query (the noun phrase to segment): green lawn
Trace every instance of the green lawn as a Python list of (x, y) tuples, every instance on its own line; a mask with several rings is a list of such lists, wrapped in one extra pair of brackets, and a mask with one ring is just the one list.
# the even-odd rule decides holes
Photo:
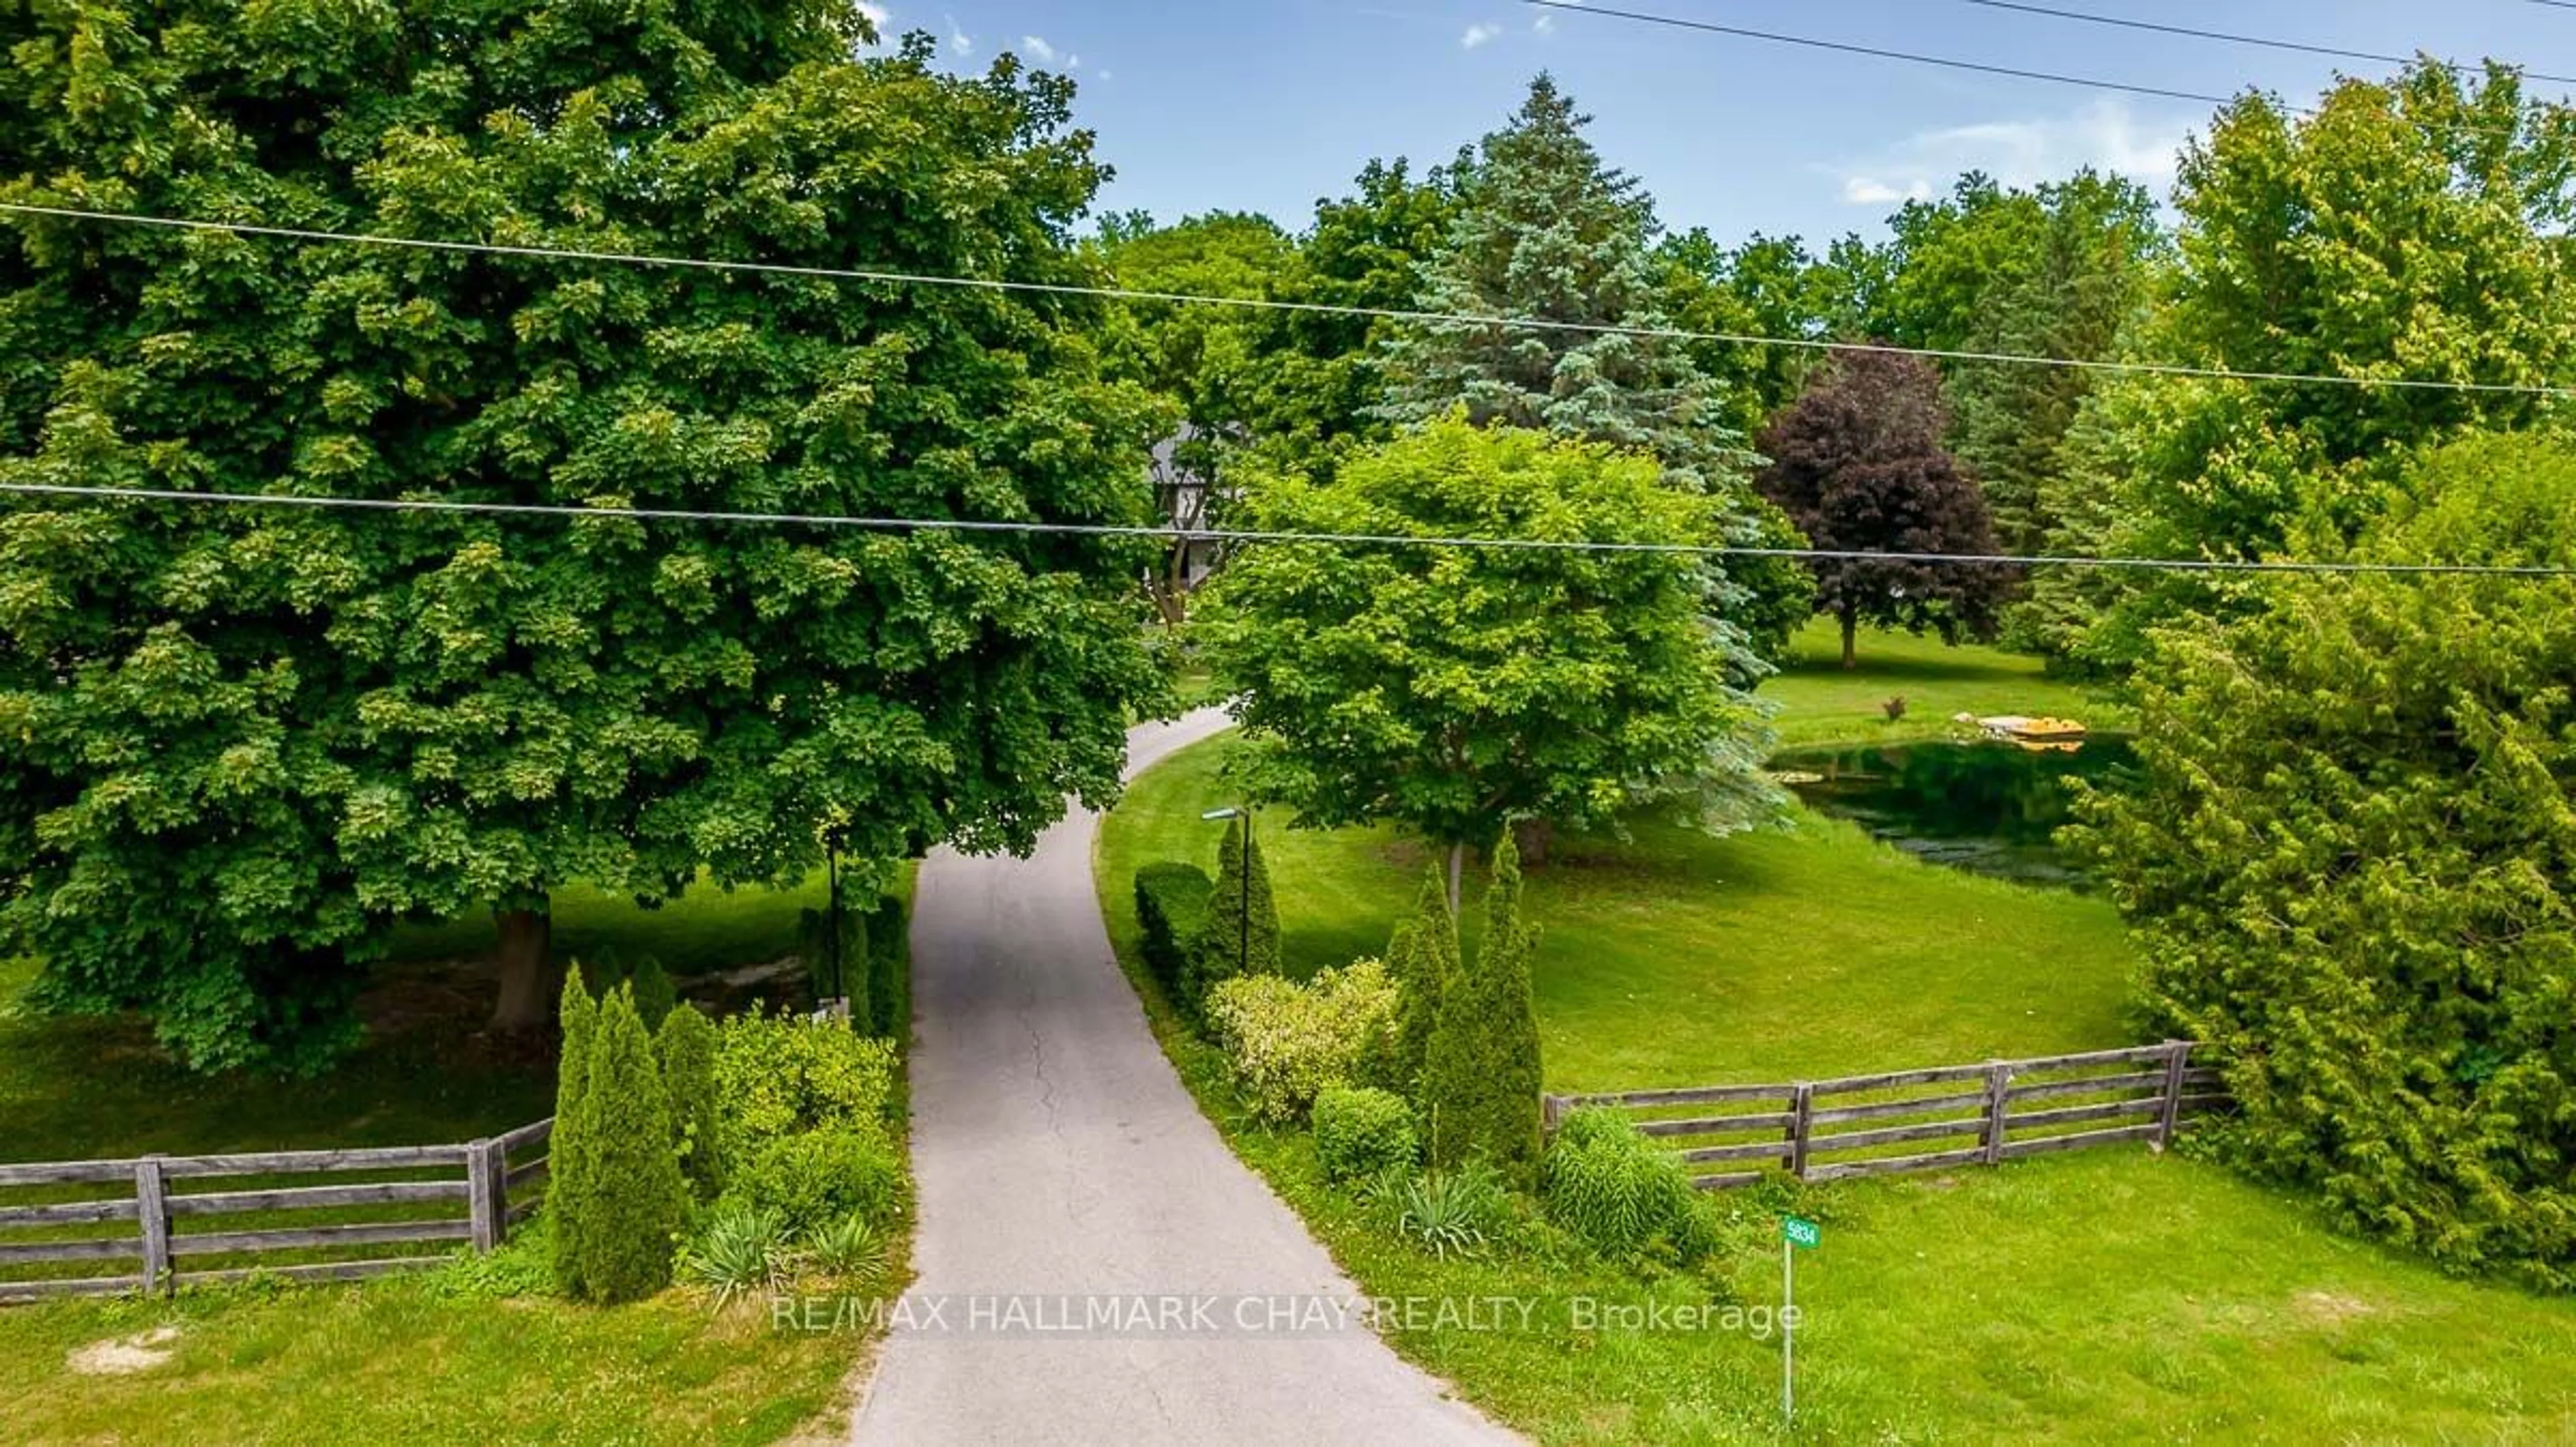
[[(212, 1441), (530, 1440), (753, 1443), (776, 1441), (842, 1406), (843, 1387), (870, 1347), (855, 1335), (774, 1333), (758, 1314), (717, 1319), (685, 1297), (604, 1311), (545, 1300), (461, 1298), (418, 1276), (350, 1286), (194, 1291), (172, 1301), (59, 1301), (0, 1310), (0, 1434), (11, 1442), (100, 1441), (136, 1432)], [(315, 1081), (196, 1077), (165, 1058), (138, 1020), (42, 1018), (17, 1002), (36, 972), (30, 962), (0, 962), (0, 1161), (466, 1141), (541, 1118), (553, 1110), (553, 1044), (490, 1038), (489, 917), (407, 932), (361, 1005), (370, 1033), (358, 1053)], [(576, 888), (555, 897), (557, 952), (571, 958), (611, 945), (628, 960), (652, 954), (681, 976), (773, 961), (795, 950), (799, 911), (825, 902), (821, 880), (795, 892), (699, 890), (656, 912)], [(131, 1375), (86, 1375), (68, 1364), (79, 1348), (172, 1326), (171, 1360)]]
[[(1563, 1092), (1792, 1079), (2106, 1047), (2128, 1041), (2119, 1015), (2131, 956), (2115, 911), (2097, 898), (2027, 888), (1924, 866), (1846, 824), (1802, 812), (1790, 832), (1714, 839), (1665, 826), (1641, 826), (1630, 844), (1561, 840), (1556, 862), (1528, 873), (1529, 910), (1541, 929), (1534, 976), (1548, 1083)], [(1384, 831), (1296, 831), (1272, 815), (1263, 824), (1289, 969), (1299, 975), (1380, 951), (1422, 880), (1423, 855)], [(1222, 770), (1235, 746), (1229, 736), (1189, 749), (1141, 778), (1104, 827), (1099, 854), (1104, 900), (1117, 939), (1134, 937), (1133, 870), (1156, 859), (1189, 859), (1211, 869), (1219, 830), (1199, 816), (1232, 798)], [(1467, 933), (1479, 923), (1471, 893)]]
[[(1528, 1329), (1393, 1331), (1395, 1345), (1503, 1420), (1549, 1443), (2562, 1442), (2576, 1439), (2576, 1304), (2444, 1277), (2416, 1260), (2335, 1233), (2304, 1200), (2194, 1160), (2114, 1147), (1971, 1171), (1726, 1197), (1740, 1217), (1738, 1245), (1720, 1272), (1743, 1303), (1777, 1300), (1779, 1265), (1771, 1214), (1790, 1204), (1825, 1221), (1824, 1246), (1800, 1260), (1800, 1430), (1780, 1432), (1778, 1340), (1734, 1332), (1576, 1330), (1570, 1294), (1702, 1303), (1706, 1290), (1683, 1276), (1651, 1283), (1542, 1253), (1444, 1265), (1391, 1238), (1319, 1178), (1307, 1138), (1248, 1129), (1212, 1050), (1187, 1036), (1136, 960), (1131, 871), (1153, 858), (1212, 860), (1217, 834), (1197, 813), (1231, 799), (1222, 738), (1182, 753), (1141, 778), (1104, 827), (1096, 862), (1113, 937), (1175, 1061), (1211, 1116), (1372, 1295), (1519, 1296), (1538, 1303)], [(1582, 846), (1530, 876), (1529, 909), (1543, 931), (1534, 984), (1551, 1088), (1581, 1090), (1810, 1077), (2128, 1043), (2120, 1012), (2131, 956), (2116, 914), (2102, 900), (1987, 881), (1919, 863), (1840, 824), (1804, 815), (1791, 833), (1716, 841), (1649, 829), (1632, 844)], [(1803, 743), (1882, 737), (1874, 699), (1906, 691), (1916, 737), (1956, 710), (2070, 713), (2098, 724), (2126, 719), (2001, 654), (1871, 636), (1857, 677), (1805, 667), (1768, 686), (1784, 704), (1783, 736)], [(1420, 877), (1421, 855), (1383, 832), (1302, 833), (1264, 819), (1287, 959), (1300, 973), (1380, 948)]]
[[(1797, 635), (1789, 664), (1758, 691), (1782, 711), (1776, 723), (1784, 749), (1845, 742), (1876, 743), (1941, 737), (1960, 731), (1955, 714), (2069, 717), (2101, 730), (2122, 730), (2134, 725), (2134, 710), (2106, 692), (2048, 676), (2039, 660), (1976, 646), (1947, 647), (1936, 637), (1867, 630), (1859, 639), (1859, 670), (1841, 668), (1839, 626), (1821, 618)], [(1890, 723), (1882, 706), (1893, 697), (1906, 699), (1903, 720)]]
[[(866, 1347), (852, 1336), (776, 1334), (758, 1313), (714, 1319), (703, 1305), (677, 1296), (615, 1310), (575, 1307), (541, 1298), (442, 1300), (426, 1280), (392, 1279), (367, 1285), (198, 1294), (173, 1304), (110, 1300), (0, 1309), (0, 1436), (14, 1443), (157, 1441), (337, 1443), (386, 1442), (770, 1443), (835, 1410)], [(176, 1327), (170, 1361), (130, 1375), (95, 1375), (72, 1370), (70, 1353), (164, 1327)]]

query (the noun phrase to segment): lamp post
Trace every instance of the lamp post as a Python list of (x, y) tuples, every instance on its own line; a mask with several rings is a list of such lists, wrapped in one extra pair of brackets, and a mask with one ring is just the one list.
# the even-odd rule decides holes
[(1201, 819), (1210, 822), (1242, 819), (1245, 831), (1243, 873), (1238, 904), (1239, 938), (1238, 974), (1249, 974), (1249, 953), (1248, 938), (1250, 901), (1249, 894), (1254, 810), (1248, 805), (1222, 808), (1204, 812)]

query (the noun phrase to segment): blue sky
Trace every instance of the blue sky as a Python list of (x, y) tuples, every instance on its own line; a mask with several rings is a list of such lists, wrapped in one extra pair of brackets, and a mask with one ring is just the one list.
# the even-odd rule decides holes
[[(1878, 235), (1882, 216), (1907, 194), (1940, 190), (1969, 166), (2026, 184), (2089, 164), (2121, 171), (2165, 193), (2177, 148), (2213, 107), (1796, 49), (1531, 7), (1516, 0), (1216, 0), (1195, 4), (1110, 3), (1106, 0), (885, 0), (889, 30), (935, 30), (957, 67), (978, 70), (1002, 49), (1081, 81), (1078, 114), (1119, 174), (1103, 206), (1148, 209), (1164, 220), (1215, 209), (1264, 211), (1294, 230), (1372, 156), (1442, 160), (1502, 121), (1535, 71), (1550, 69), (1596, 119), (1592, 134), (1611, 161), (1645, 180), (1668, 226), (1704, 225), (1725, 239), (1756, 231), (1826, 238), (1851, 229)], [(2258, 84), (2304, 104), (2336, 73), (2383, 74), (2389, 66), (2121, 30), (1940, 0), (1595, 0), (1621, 8), (2215, 95)], [(2576, 11), (2509, 0), (2038, 0), (2053, 7), (2397, 55), (2423, 49), (2453, 61), (2496, 55), (2544, 72), (2576, 75)]]

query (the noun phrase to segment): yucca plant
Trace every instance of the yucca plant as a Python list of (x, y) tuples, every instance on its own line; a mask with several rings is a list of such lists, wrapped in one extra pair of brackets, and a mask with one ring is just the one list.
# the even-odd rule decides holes
[(780, 1289), (792, 1277), (794, 1259), (784, 1218), (775, 1211), (736, 1205), (720, 1208), (682, 1254), (677, 1273), (683, 1283), (709, 1292), (719, 1310), (744, 1296)]
[(840, 1218), (814, 1231), (806, 1241), (802, 1255), (815, 1269), (851, 1287), (871, 1292), (883, 1283), (891, 1264), (891, 1245), (884, 1232), (862, 1215), (852, 1214)]

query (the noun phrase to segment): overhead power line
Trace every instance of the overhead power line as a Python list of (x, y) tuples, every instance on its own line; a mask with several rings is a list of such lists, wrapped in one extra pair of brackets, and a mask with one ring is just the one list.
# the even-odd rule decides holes
[[(1669, 15), (1607, 7), (1584, 0), (1520, 0), (1525, 5), (1552, 11), (1601, 17), (1769, 43), (2096, 90), (2205, 103), (2223, 107), (2234, 104), (2238, 97), (2047, 71), (1750, 28)], [(2498, 127), (2428, 121), (2428, 128), (2507, 137), (2515, 133)], [(2283, 104), (2279, 107), (2288, 113), (2308, 117), (2321, 114), (2314, 108)]]
[(148, 502), (374, 512), (559, 518), (577, 521), (614, 521), (848, 529), (865, 531), (1145, 539), (1158, 541), (1331, 546), (1371, 546), (1819, 561), (1888, 562), (1942, 566), (2059, 567), (2100, 570), (2256, 574), (2576, 578), (2576, 568), (2544, 565), (2407, 564), (1987, 554), (1637, 543), (1497, 537), (1421, 536), (964, 519), (939, 519), (610, 506), (603, 507), (407, 498), (360, 498), (325, 495), (218, 493), (60, 484), (0, 483), (0, 495), (62, 497), (130, 504)]
[[(2322, 56), (2398, 65), (2410, 63), (2414, 57), (2371, 52), (2303, 42), (2252, 36), (2118, 16), (2103, 15), (2011, 0), (1959, 0), (1966, 5), (2125, 29)], [(2527, 79), (2562, 84), (2576, 84), (2576, 77), (2547, 74), (2510, 64)], [(2442, 61), (2446, 69), (2465, 74), (2477, 74), (2482, 67)]]
[(1382, 308), (1268, 298), (1223, 296), (1106, 286), (927, 274), (877, 268), (846, 268), (686, 257), (567, 247), (440, 240), (0, 201), (0, 213), (89, 222), (316, 242), (557, 261), (798, 277), (883, 284), (1353, 317), (1397, 322), (1468, 325), (1580, 335), (1612, 336), (1801, 350), (1831, 354), (1903, 355), (1942, 361), (2021, 365), (2091, 372), (2281, 384), (2576, 398), (2576, 386), (2473, 382), (2401, 377), (2341, 376), (1903, 346), (1890, 344), (1399, 308)]

